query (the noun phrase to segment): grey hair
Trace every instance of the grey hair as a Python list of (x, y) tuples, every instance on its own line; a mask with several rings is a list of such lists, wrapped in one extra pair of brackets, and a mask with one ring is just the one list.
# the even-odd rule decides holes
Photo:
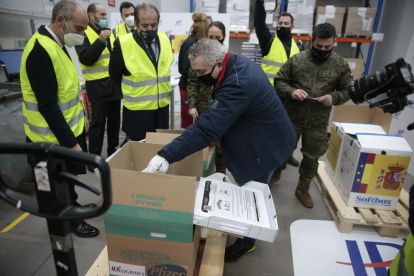
[(59, 14), (61, 15), (68, 21), (72, 20), (73, 16), (74, 13), (79, 6), (79, 4), (72, 0), (62, 0), (60, 1), (54, 5), (52, 12), (52, 16), (51, 23), (55, 23), (56, 19)]
[(146, 13), (148, 13), (152, 11), (155, 11), (157, 15), (157, 23), (159, 23), (160, 19), (160, 15), (159, 11), (154, 5), (145, 3), (141, 3), (143, 4), (139, 4), (135, 7), (134, 16), (134, 20), (137, 25), (139, 24), (139, 11), (142, 10)]
[(197, 43), (190, 47), (188, 58), (191, 60), (193, 60), (200, 56), (203, 57), (203, 61), (204, 65), (207, 65), (213, 67), (218, 60), (223, 61), (225, 56), (228, 51), (226, 47), (216, 40), (204, 38), (197, 42)]

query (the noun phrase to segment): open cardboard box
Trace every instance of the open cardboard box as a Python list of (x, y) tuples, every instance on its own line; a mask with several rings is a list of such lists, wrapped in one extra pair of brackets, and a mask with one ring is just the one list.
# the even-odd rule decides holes
[(375, 108), (370, 110), (369, 106), (357, 105), (343, 105), (339, 106), (335, 106), (330, 132), (331, 134), (329, 145), (326, 156), (327, 160), (325, 167), (334, 184), (336, 181), (338, 169), (339, 157), (342, 152), (343, 140), (345, 133), (355, 134), (361, 132), (369, 133), (386, 134), (389, 130), (392, 118), (392, 114), (384, 113), (381, 109)]
[[(160, 144), (165, 145), (171, 143), (174, 139), (182, 134), (180, 130), (175, 130), (157, 129), (157, 133), (151, 132), (146, 132), (146, 142), (156, 144)], [(209, 175), (213, 174), (214, 170), (215, 158), (215, 145), (211, 145), (202, 150), (203, 154), (203, 158), (202, 173), (201, 175), (197, 174), (198, 180), (201, 176), (206, 177)]]
[(274, 241), (278, 232), (277, 218), (273, 199), (268, 185), (262, 183), (251, 181), (240, 187), (235, 184), (221, 181), (225, 175), (218, 173), (209, 177), (201, 179), (197, 188), (196, 201), (194, 208), (194, 224), (213, 229), (238, 235), (257, 239), (270, 242)]
[(164, 146), (159, 144), (143, 143), (130, 141), (118, 151), (107, 161), (111, 169), (111, 175), (113, 195), (113, 204), (104, 217), (109, 260), (112, 268), (116, 269), (119, 263), (124, 267), (133, 266), (135, 272), (149, 271), (153, 266), (168, 265), (170, 271), (180, 271), (184, 268), (188, 275), (192, 275), (199, 242), (199, 229), (193, 227), (193, 215), (197, 174), (201, 174), (202, 158), (202, 152), (197, 152), (174, 164), (172, 170), (172, 175), (145, 173), (141, 172), (148, 164), (151, 159)]

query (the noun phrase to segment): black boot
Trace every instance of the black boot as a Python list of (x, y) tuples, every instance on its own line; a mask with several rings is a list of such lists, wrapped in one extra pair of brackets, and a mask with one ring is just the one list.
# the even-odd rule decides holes
[(251, 244), (246, 242), (242, 239), (237, 238), (236, 242), (232, 245), (227, 247), (225, 251), (225, 261), (228, 262), (235, 262), (240, 260), (241, 258), (255, 250), (255, 244)]
[(288, 164), (295, 167), (299, 167), (299, 163), (300, 164), (298, 160), (297, 160), (292, 156), (290, 156), (287, 161)]

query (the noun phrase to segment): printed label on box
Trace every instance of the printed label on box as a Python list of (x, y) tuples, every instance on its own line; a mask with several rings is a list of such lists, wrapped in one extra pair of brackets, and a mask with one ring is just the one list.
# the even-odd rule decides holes
[(336, 9), (333, 5), (329, 5), (327, 6), (326, 7), (326, 13), (325, 11), (326, 18), (330, 18), (331, 19), (335, 18), (335, 13)]
[(361, 18), (363, 19), (363, 23), (362, 30), (365, 31), (370, 31), (372, 23), (372, 18)]
[(267, 218), (266, 213), (266, 208), (263, 202), (261, 202), (254, 191), (244, 190), (235, 185), (218, 185), (210, 180), (206, 180), (204, 190), (203, 201), (201, 206), (201, 210), (206, 213), (213, 212), (217, 215), (229, 218), (239, 218), (249, 223), (257, 225), (262, 225), (267, 222), (264, 218)]
[(141, 276), (145, 276), (145, 266), (132, 265), (116, 262), (111, 261), (109, 262), (110, 266), (110, 275), (123, 276), (128, 276), (132, 275)]
[(152, 276), (169, 275), (186, 276), (187, 274), (187, 270), (183, 267), (175, 265), (168, 264), (166, 265), (158, 265), (150, 268), (147, 272), (147, 276)]

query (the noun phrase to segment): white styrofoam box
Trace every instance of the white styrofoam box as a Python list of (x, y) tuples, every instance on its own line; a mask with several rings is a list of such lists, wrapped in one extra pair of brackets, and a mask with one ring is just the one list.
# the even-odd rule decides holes
[(277, 217), (272, 196), (267, 184), (251, 181), (240, 187), (235, 184), (222, 181), (224, 174), (215, 174), (206, 178), (201, 178), (197, 188), (194, 212), (194, 224), (213, 229), (270, 242), (274, 241), (277, 235), (278, 231)]
[(226, 13), (231, 15), (230, 16), (230, 25), (229, 27), (231, 31), (239, 31), (248, 32), (250, 31), (249, 27), (250, 5), (250, 1), (248, 0), (227, 0), (227, 6)]
[(194, 12), (207, 13), (205, 14), (214, 13), (218, 13), (220, 1), (218, 0), (196, 0), (195, 3)]
[(395, 210), (412, 154), (412, 150), (407, 141), (401, 136), (359, 133), (355, 137), (345, 133), (337, 172), (336, 185), (348, 206), (389, 210)]
[(327, 161), (325, 164), (325, 168), (333, 182), (335, 183), (336, 181), (337, 174), (340, 156), (340, 154), (342, 151), (343, 142), (343, 138), (346, 133), (353, 135), (357, 133), (387, 134), (380, 125), (374, 124), (361, 123), (345, 122), (332, 122), (331, 127), (331, 136), (328, 149), (327, 156)]

